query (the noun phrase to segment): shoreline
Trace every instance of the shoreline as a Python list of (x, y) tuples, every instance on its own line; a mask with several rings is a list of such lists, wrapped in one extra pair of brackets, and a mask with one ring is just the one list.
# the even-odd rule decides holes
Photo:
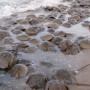
[[(13, 56), (14, 54), (12, 52), (13, 50), (18, 53), (15, 57), (17, 61), (17, 63), (15, 63), (15, 70), (11, 69), (14, 68), (14, 66), (10, 68), (10, 70), (6, 70), (9, 72), (2, 73), (1, 71), (0, 81), (6, 84), (6, 86), (10, 85), (10, 87), (15, 89), (16, 90), (32, 90), (34, 89), (30, 89), (30, 85), (29, 80), (28, 81), (29, 84), (26, 84), (27, 80), (31, 74), (38, 72), (40, 73), (44, 72), (48, 78), (48, 75), (51, 78), (53, 71), (57, 71), (58, 69), (62, 69), (75, 72), (76, 71), (82, 67), (90, 63), (89, 59), (90, 49), (90, 13), (89, 8), (90, 6), (84, 5), (86, 6), (82, 5), (82, 0), (79, 6), (78, 1), (77, 2), (73, 2), (74, 5), (71, 5), (71, 7), (61, 4), (57, 6), (42, 8), (39, 9), (34, 11), (30, 10), (11, 15), (10, 17), (7, 17), (0, 19), (0, 24), (1, 22), (0, 29), (0, 52), (1, 58), (0, 65), (0, 69), (4, 69), (3, 68), (7, 69), (8, 64), (7, 62), (3, 62), (4, 58), (10, 57), (10, 55), (12, 55), (12, 59), (13, 61)], [(85, 67), (82, 71), (78, 72), (75, 76), (78, 83), (86, 84), (90, 83), (89, 77), (90, 73), (88, 72), (90, 67)], [(24, 77), (19, 79), (15, 78), (15, 77), (20, 77), (15, 74), (17, 74), (19, 69), (16, 68), (20, 67), (16, 64), (20, 64), (21, 69), (19, 72), (23, 71), (22, 72), (24, 75), (25, 73)], [(76, 86), (70, 87), (70, 90), (76, 90), (74, 89), (81, 90), (85, 90), (85, 86)], [(9, 52), (4, 55), (2, 57), (2, 53), (5, 52), (5, 51)], [(90, 90), (90, 87), (87, 87), (87, 90)], [(26, 75), (27, 69), (28, 67), (28, 75), (27, 73)], [(43, 73), (39, 75), (43, 76)], [(0, 87), (1, 89), (5, 87)], [(40, 90), (44, 90), (45, 88), (44, 89), (40, 89)], [(11, 90), (9, 89), (4, 89), (7, 90)], [(13, 71), (17, 71), (16, 73)], [(14, 77), (12, 77), (12, 73), (13, 75)], [(12, 53), (9, 55), (7, 54)], [(20, 74), (22, 76), (21, 72)]]

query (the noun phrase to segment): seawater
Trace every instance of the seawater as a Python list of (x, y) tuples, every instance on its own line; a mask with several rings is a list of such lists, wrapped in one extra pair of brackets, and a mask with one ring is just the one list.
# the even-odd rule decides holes
[(62, 0), (0, 0), (0, 18), (11, 15), (12, 14), (18, 12), (22, 12), (28, 10), (34, 10), (42, 6), (44, 6), (44, 7), (49, 5), (50, 6), (60, 4), (58, 3)]

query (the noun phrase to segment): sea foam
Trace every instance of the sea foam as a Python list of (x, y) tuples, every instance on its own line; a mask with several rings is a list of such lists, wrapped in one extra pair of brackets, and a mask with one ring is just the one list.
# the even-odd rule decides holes
[(0, 0), (0, 18), (7, 16), (8, 16), (14, 13), (21, 12), (28, 10), (34, 10), (42, 6), (45, 6), (43, 7), (47, 6), (51, 6), (59, 4), (61, 0)]

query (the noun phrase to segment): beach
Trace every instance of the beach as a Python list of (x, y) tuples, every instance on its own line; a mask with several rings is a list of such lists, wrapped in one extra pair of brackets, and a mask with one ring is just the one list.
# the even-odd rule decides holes
[[(89, 74), (90, 66), (90, 62), (89, 58), (90, 52), (90, 9), (89, 11), (90, 5), (90, 0), (55, 0), (47, 0), (49, 1), (43, 0), (34, 0), (28, 1), (30, 0), (24, 0), (21, 2), (18, 0), (14, 1), (10, 0), (10, 1), (5, 0), (0, 2), (0, 10), (1, 8), (0, 15), (0, 90), (53, 90), (51, 89), (56, 90), (68, 90), (90, 90), (90, 78), (89, 80), (90, 72)], [(59, 86), (62, 85), (62, 87)]]

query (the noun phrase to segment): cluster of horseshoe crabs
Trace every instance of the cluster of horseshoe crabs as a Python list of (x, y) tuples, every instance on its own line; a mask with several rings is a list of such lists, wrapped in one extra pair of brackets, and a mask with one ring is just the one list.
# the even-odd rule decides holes
[[(35, 69), (29, 61), (31, 60), (18, 59), (19, 55), (19, 53), (23, 53), (28, 55), (36, 53), (39, 49), (42, 52), (53, 52), (57, 53), (58, 51), (61, 52), (66, 55), (74, 55), (78, 54), (81, 50), (86, 49), (90, 49), (90, 37), (88, 36), (83, 36), (75, 38), (75, 35), (71, 33), (63, 31), (60, 27), (63, 27), (68, 30), (69, 28), (73, 27), (73, 26), (81, 23), (82, 27), (88, 29), (86, 30), (90, 30), (90, 21), (84, 19), (86, 19), (90, 17), (90, 10), (89, 12), (90, 4), (89, 6), (90, 0), (74, 0), (76, 1), (68, 0), (63, 0), (63, 2), (67, 2), (70, 3), (70, 7), (66, 6), (67, 5), (59, 4), (58, 6), (48, 7), (41, 8), (40, 10), (48, 14), (45, 14), (37, 15), (37, 11), (27, 11), (28, 15), (26, 13), (26, 15), (22, 17), (22, 13), (19, 15), (13, 15), (9, 18), (1, 19), (1, 21), (0, 22), (4, 21), (4, 26), (1, 22), (0, 28), (0, 45), (6, 46), (3, 51), (0, 48), (0, 70), (6, 71), (7, 72), (12, 76), (16, 78), (22, 78), (28, 76), (26, 83), (31, 89), (32, 90), (70, 90), (69, 87), (69, 85), (73, 85), (90, 86), (90, 85), (81, 84), (77, 83), (75, 76), (76, 75), (75, 72), (66, 70), (67, 69), (60, 69), (53, 71), (55, 72), (50, 72), (51, 74), (50, 76), (45, 73), (46, 72), (40, 72), (33, 69)], [(40, 65), (50, 68), (54, 66), (51, 63), (42, 61), (41, 60)], [(12, 50), (7, 49), (11, 46)], [(7, 90), (6, 87), (8, 88), (8, 87), (4, 85), (5, 87), (5, 90)], [(0, 84), (0, 88), (4, 87), (1, 85)], [(12, 90), (14, 89), (10, 89), (8, 90)]]

